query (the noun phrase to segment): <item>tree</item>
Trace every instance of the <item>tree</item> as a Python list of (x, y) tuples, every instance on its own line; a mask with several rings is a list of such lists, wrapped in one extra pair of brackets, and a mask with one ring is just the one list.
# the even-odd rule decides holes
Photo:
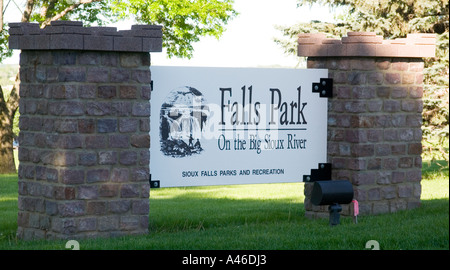
[[(42, 28), (50, 25), (51, 21), (60, 20), (76, 20), (83, 21), (84, 25), (105, 25), (125, 19), (133, 18), (136, 23), (149, 24), (158, 24), (163, 26), (163, 45), (167, 50), (168, 57), (192, 57), (193, 51), (192, 43), (199, 41), (201, 36), (211, 36), (219, 38), (225, 30), (226, 23), (238, 14), (233, 10), (233, 0), (129, 0), (125, 1), (113, 0), (27, 0), (20, 21), (25, 22), (38, 22)], [(13, 156), (13, 119), (19, 105), (19, 75), (17, 78), (8, 99), (4, 94), (0, 86), (0, 173), (8, 173), (15, 172), (15, 168)], [(0, 62), (13, 53), (8, 48), (8, 38), (7, 25), (2, 21), (3, 28), (0, 34)]]
[(436, 57), (425, 59), (424, 82), (423, 136), (424, 156), (448, 160), (449, 123), (449, 0), (380, 0), (376, 1), (356, 0), (298, 0), (298, 6), (316, 4), (327, 5), (341, 12), (336, 17), (336, 23), (313, 21), (309, 23), (302, 23), (289, 27), (277, 27), (287, 39), (278, 39), (274, 41), (281, 46), (287, 54), (296, 54), (297, 35), (301, 33), (320, 32), (326, 33), (329, 37), (339, 38), (351, 31), (371, 31), (383, 36), (388, 39), (403, 38), (409, 33), (433, 33), (437, 34)]

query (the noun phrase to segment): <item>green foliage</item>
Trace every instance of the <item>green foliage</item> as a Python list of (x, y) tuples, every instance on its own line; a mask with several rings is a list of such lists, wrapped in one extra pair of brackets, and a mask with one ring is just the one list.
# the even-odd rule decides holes
[(314, 33), (319, 32), (326, 33), (331, 37), (341, 37), (352, 31), (371, 31), (383, 36), (388, 39), (403, 38), (409, 33), (436, 33), (436, 57), (425, 59), (424, 81), (423, 140), (424, 149), (423, 156), (427, 158), (449, 160), (448, 148), (449, 140), (449, 129), (448, 125), (449, 119), (449, 0), (397, 0), (393, 1), (389, 0), (370, 1), (364, 0), (298, 0), (298, 6), (315, 4), (326, 5), (340, 11), (335, 17), (336, 23), (313, 21), (309, 23), (303, 23), (288, 27), (277, 27), (287, 39), (278, 39), (274, 41), (281, 46), (287, 54), (296, 55), (297, 34), (302, 33)]
[(0, 33), (0, 63), (6, 58), (11, 56), (13, 51), (8, 48), (8, 36), (9, 38), (8, 30), (9, 28), (5, 25), (2, 32), (1, 30)]
[(163, 47), (167, 48), (167, 53), (169, 57), (178, 56), (191, 58), (193, 50), (192, 43), (199, 41), (201, 36), (211, 36), (219, 38), (222, 34), (228, 21), (238, 14), (232, 9), (233, 0), (180, 0), (176, 1), (168, 0), (155, 0), (151, 1), (137, 0), (130, 0), (128, 1), (113, 1), (113, 11), (121, 18), (126, 18), (131, 16), (135, 16), (136, 21), (140, 23), (163, 25)]
[[(84, 25), (89, 26), (93, 24), (98, 25), (103, 25), (118, 21), (115, 15), (111, 10), (110, 1), (104, 1), (94, 0), (87, 3), (75, 7), (64, 16), (56, 19), (65, 20), (76, 20), (83, 21)], [(46, 21), (51, 20), (55, 20), (58, 15), (63, 13), (64, 11), (80, 1), (68, 0), (43, 0), (39, 1), (35, 1), (34, 11), (31, 16), (30, 21), (38, 22), (42, 25)]]
[[(159, 24), (163, 26), (163, 47), (167, 48), (168, 57), (192, 57), (193, 51), (193, 43), (199, 41), (201, 36), (211, 36), (219, 38), (225, 30), (226, 24), (238, 14), (233, 8), (234, 0), (180, 0), (176, 1), (170, 0), (129, 0), (125, 1), (113, 0), (84, 0), (82, 5), (79, 1), (69, 0), (35, 0), (29, 22), (39, 22), (42, 28), (54, 20), (82, 20), (85, 26), (96, 25), (106, 25), (123, 20), (133, 20), (138, 23), (151, 24)], [(0, 36), (0, 61), (12, 53), (7, 49), (7, 32), (5, 29)], [(18, 17), (16, 21), (21, 21)]]
[(448, 161), (449, 159), (449, 34), (448, 30), (438, 36), (436, 46), (437, 46), (436, 55), (437, 61), (434, 59), (426, 59), (425, 64), (426, 68), (424, 71), (424, 97), (423, 124), (422, 128), (424, 140), (424, 156), (434, 159), (439, 159), (443, 158)]

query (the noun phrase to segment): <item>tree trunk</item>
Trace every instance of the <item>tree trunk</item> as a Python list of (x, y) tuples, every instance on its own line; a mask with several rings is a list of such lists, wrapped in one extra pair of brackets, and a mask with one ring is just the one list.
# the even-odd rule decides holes
[[(0, 174), (5, 173), (15, 173), (16, 171), (14, 162), (13, 147), (13, 140), (14, 136), (13, 131), (13, 117), (10, 117), (10, 113), (4, 101), (0, 106)], [(3, 95), (3, 94), (0, 87), (0, 94)]]
[(16, 169), (15, 164), (13, 150), (13, 141), (14, 137), (13, 128), (13, 121), (15, 113), (18, 108), (19, 102), (19, 86), (20, 84), (19, 73), (16, 77), (15, 83), (12, 90), (8, 100), (5, 100), (2, 90), (0, 86), (0, 173), (16, 173)]
[[(0, 125), (0, 174), (9, 173), (16, 173), (16, 169), (15, 164), (13, 150), (13, 142), (12, 121), (9, 117), (7, 117), (11, 124), (12, 125), (3, 125), (5, 124)], [(1, 121), (7, 120), (5, 115), (0, 115)]]
[(25, 10), (23, 12), (21, 21), (24, 22), (29, 22), (30, 17), (32, 13), (35, 2), (34, 0), (27, 0), (27, 2), (25, 6)]

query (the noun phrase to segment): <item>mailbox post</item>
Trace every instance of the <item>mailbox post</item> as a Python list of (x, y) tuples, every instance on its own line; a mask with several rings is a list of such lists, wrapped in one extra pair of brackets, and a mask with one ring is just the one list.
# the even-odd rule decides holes
[(329, 211), (330, 215), (329, 222), (330, 226), (339, 225), (340, 223), (340, 212), (342, 211), (342, 207), (337, 203), (334, 204), (329, 206)]

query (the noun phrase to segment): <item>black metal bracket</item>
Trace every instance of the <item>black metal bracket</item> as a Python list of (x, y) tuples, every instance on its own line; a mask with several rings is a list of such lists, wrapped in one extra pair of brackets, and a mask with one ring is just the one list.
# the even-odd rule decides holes
[(160, 188), (160, 181), (158, 180), (152, 180), (152, 176), (150, 173), (149, 180), (150, 188)]
[(333, 79), (329, 78), (321, 78), (319, 83), (313, 83), (312, 86), (312, 92), (317, 93), (319, 93), (319, 96), (322, 97), (332, 98), (333, 94)]
[(153, 81), (152, 79), (150, 83), (151, 91), (153, 91)]
[(311, 169), (311, 175), (303, 175), (303, 181), (305, 182), (309, 182), (322, 181), (331, 180), (332, 164), (330, 163), (319, 163), (318, 168), (319, 169)]

